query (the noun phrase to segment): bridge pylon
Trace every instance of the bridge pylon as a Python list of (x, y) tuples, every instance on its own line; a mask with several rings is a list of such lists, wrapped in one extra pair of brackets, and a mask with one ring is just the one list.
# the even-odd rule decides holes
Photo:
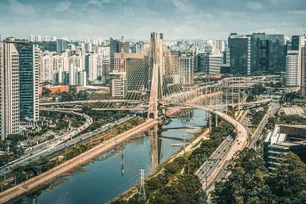
[(163, 80), (162, 82), (163, 70), (163, 64), (164, 66), (163, 59), (163, 34), (161, 33), (157, 33), (153, 32), (152, 34), (151, 32), (151, 47), (152, 69), (152, 79), (150, 95), (150, 99), (148, 113), (148, 119), (152, 118), (153, 119), (157, 119), (158, 117), (158, 102), (162, 100), (162, 88)]

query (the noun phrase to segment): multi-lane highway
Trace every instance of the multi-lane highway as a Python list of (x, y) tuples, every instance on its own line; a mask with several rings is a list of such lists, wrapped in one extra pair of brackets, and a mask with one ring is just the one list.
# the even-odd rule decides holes
[[(52, 141), (49, 141), (46, 146), (45, 146), (41, 149), (39, 149), (15, 160), (0, 168), (0, 176), (2, 176), (9, 173), (19, 166), (24, 166), (32, 162), (40, 159), (47, 156), (59, 151), (76, 144), (84, 140), (88, 139), (104, 132), (112, 128), (116, 125), (121, 124), (130, 120), (136, 116), (128, 116), (112, 123), (104, 126), (92, 132), (81, 135), (79, 137), (72, 139), (74, 137), (79, 134), (92, 124), (92, 120), (89, 116), (85, 115), (83, 116), (86, 117), (87, 121), (83, 126), (72, 132), (68, 133), (60, 138), (56, 138)], [(76, 113), (77, 114), (83, 115), (84, 114)]]
[(159, 122), (156, 120), (148, 119), (146, 122), (117, 136), (100, 144), (85, 152), (63, 163), (56, 167), (29, 180), (15, 186), (1, 193), (0, 194), (0, 203), (4, 203), (31, 191), (50, 181), (60, 175), (76, 167), (84, 164), (94, 158), (106, 152), (117, 145), (125, 141), (134, 135), (140, 132), (144, 132), (145, 131), (152, 126), (157, 124)]
[(253, 135), (251, 140), (248, 146), (251, 148), (256, 148), (256, 142), (259, 138), (260, 139), (261, 134), (268, 121), (268, 118), (274, 115), (278, 109), (279, 107), (279, 105), (275, 103), (271, 103), (271, 104), (267, 112), (258, 126), (254, 134)]
[[(206, 187), (211, 185), (219, 174), (223, 170), (223, 166), (230, 160), (232, 159), (234, 155), (240, 151), (245, 148), (248, 142), (248, 134), (247, 130), (241, 123), (237, 121), (233, 118), (226, 114), (206, 106), (190, 105), (189, 106), (200, 109), (217, 114), (217, 115), (230, 123), (236, 128), (237, 134), (235, 140), (230, 139), (223, 142), (220, 147), (219, 147), (211, 158), (212, 159), (216, 159), (214, 164), (210, 163), (210, 161), (206, 161), (199, 169), (196, 173), (199, 177), (202, 184), (202, 188), (207, 191)], [(203, 170), (207, 174), (202, 175)]]

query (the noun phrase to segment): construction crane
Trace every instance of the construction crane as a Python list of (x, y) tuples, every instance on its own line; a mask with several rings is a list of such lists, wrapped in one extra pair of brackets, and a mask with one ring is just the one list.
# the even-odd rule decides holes
[(125, 66), (124, 51), (124, 36), (122, 36), (121, 41), (121, 55), (120, 68), (120, 72), (127, 71), (125, 70)]

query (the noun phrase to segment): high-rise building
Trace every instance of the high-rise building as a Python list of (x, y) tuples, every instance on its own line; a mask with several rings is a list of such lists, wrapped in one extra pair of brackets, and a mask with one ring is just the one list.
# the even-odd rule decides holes
[(47, 42), (51, 41), (51, 40), (50, 36), (44, 36), (43, 39), (43, 41)]
[[(118, 41), (120, 40), (115, 40), (112, 38), (110, 38), (110, 71), (112, 72), (114, 69), (114, 54), (117, 53), (121, 53), (121, 50), (122, 42)], [(124, 53), (128, 53), (130, 52), (129, 43), (130, 42), (124, 42)]]
[(36, 42), (42, 42), (43, 40), (42, 36), (41, 35), (37, 35), (36, 38)]
[(286, 67), (286, 53), (285, 36), (282, 34), (274, 34), (256, 33), (247, 36), (251, 36), (251, 72), (259, 71), (267, 73), (272, 74), (280, 72), (285, 71)]
[(5, 42), (0, 42), (0, 84), (1, 102), (0, 109), (1, 116), (0, 125), (0, 134), (1, 140), (5, 140), (8, 135), (14, 134), (18, 134), (19, 132), (20, 118), (20, 114), (19, 110), (20, 108), (19, 104), (20, 100), (19, 95), (19, 55), (14, 43), (14, 38), (11, 38), (4, 41)]
[(136, 42), (133, 46), (132, 51), (132, 53), (142, 53), (144, 50), (144, 42), (142, 41), (138, 41), (140, 42)]
[(53, 56), (52, 56), (53, 54), (47, 51), (44, 51), (41, 56), (40, 69), (39, 74), (40, 72), (40, 78), (39, 78), (41, 83), (44, 82), (52, 82), (53, 76)]
[(301, 61), (300, 59), (301, 63), (301, 80), (300, 95), (305, 98), (306, 96), (306, 46), (305, 46), (301, 48)]
[(39, 121), (39, 91), (38, 93), (39, 85), (39, 70), (40, 56), (41, 52), (37, 45), (32, 44), (27, 41), (20, 41), (15, 41), (15, 45), (19, 54), (19, 72), (20, 108), (20, 120), (25, 121)]
[(91, 53), (93, 54), (88, 54), (85, 59), (85, 68), (87, 76), (90, 81), (94, 81), (97, 80), (98, 72), (98, 54), (96, 53)]
[(305, 42), (305, 36), (303, 35), (295, 35), (293, 36), (292, 37), (292, 50), (300, 50), (303, 46), (304, 48)]
[(114, 69), (114, 54), (116, 53), (120, 53), (120, 42), (117, 40), (112, 39), (114, 38), (110, 38), (110, 71), (112, 72)]
[(57, 37), (56, 36), (52, 36), (51, 39), (52, 43), (53, 42), (57, 41)]
[(228, 38), (228, 42), (230, 50), (230, 58), (231, 72), (235, 74), (239, 74), (248, 75), (251, 73), (251, 37), (244, 35), (237, 35), (236, 33), (232, 33)]
[(60, 53), (66, 51), (67, 47), (67, 41), (63, 39), (57, 39), (57, 52)]
[(225, 50), (225, 41), (223, 40), (216, 40), (216, 46), (217, 52), (224, 52)]
[(194, 82), (194, 56), (181, 56), (178, 58), (179, 62), (179, 72), (180, 84), (193, 84)]
[(214, 53), (216, 54), (211, 54), (207, 55), (208, 59), (208, 69), (206, 73), (209, 74), (220, 74), (221, 67), (224, 65), (223, 62), (223, 54), (221, 53)]
[(194, 68), (195, 72), (202, 72), (207, 73), (208, 71), (208, 63), (209, 65), (208, 59), (209, 61), (208, 55), (210, 54), (206, 53), (201, 53), (197, 54), (194, 58), (195, 62)]
[(298, 67), (300, 58), (299, 56), (299, 52), (296, 50), (289, 50), (287, 54), (286, 61), (286, 86), (289, 87), (297, 87), (301, 84), (299, 84), (300, 75)]
[(111, 90), (112, 97), (125, 97), (125, 96), (127, 92), (127, 81), (126, 72), (119, 72), (121, 73), (117, 73), (115, 78), (112, 79)]
[(35, 42), (35, 35), (31, 34), (28, 36), (28, 40), (31, 42)]

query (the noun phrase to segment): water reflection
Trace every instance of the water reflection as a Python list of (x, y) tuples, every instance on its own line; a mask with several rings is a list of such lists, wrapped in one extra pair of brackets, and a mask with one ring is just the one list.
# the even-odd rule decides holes
[[(203, 126), (206, 124), (205, 120), (207, 113), (201, 110), (189, 110), (183, 114), (183, 116), (177, 118), (173, 118), (167, 123), (163, 125), (151, 127), (143, 136), (132, 139), (95, 159), (92, 163), (85, 165), (83, 172), (63, 177), (69, 180), (52, 188), (49, 186), (25, 197), (14, 203), (21, 203), (25, 200), (25, 203), (52, 204), (97, 204), (104, 203), (112, 199), (117, 195), (127, 190), (139, 182), (139, 170), (144, 169), (147, 175), (161, 163), (165, 161), (176, 152), (179, 148), (170, 146), (174, 143), (184, 144), (184, 140), (190, 139), (192, 135), (189, 131), (188, 127), (194, 127)], [(69, 195), (65, 194), (69, 191)]]

